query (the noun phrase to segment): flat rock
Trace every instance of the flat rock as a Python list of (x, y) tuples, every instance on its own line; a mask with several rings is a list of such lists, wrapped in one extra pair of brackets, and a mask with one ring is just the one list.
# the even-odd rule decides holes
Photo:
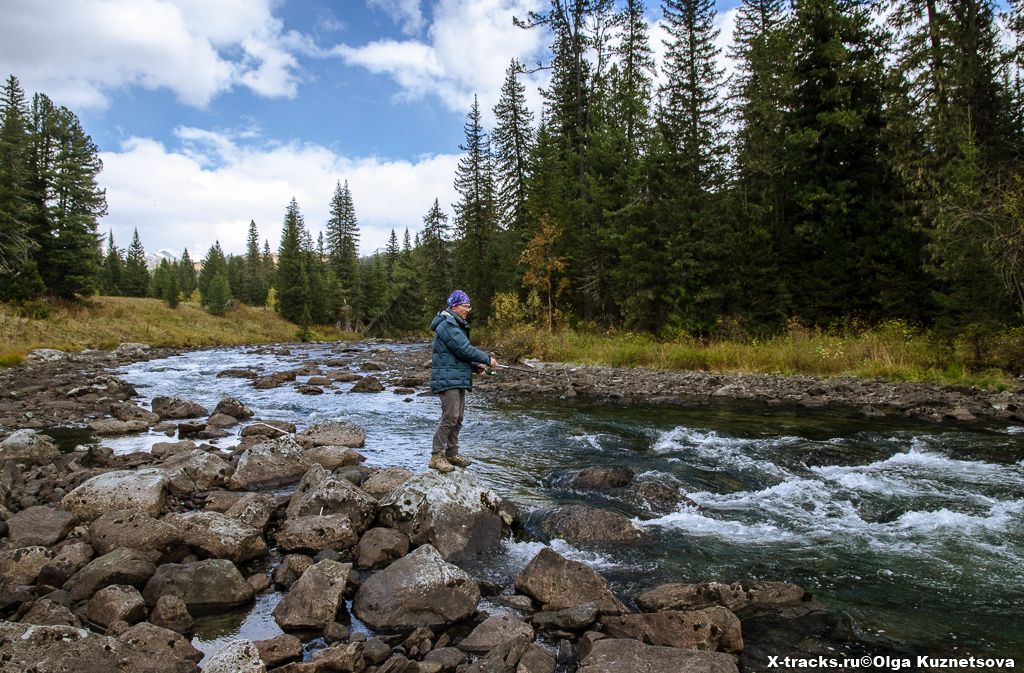
[(555, 673), (556, 663), (555, 658), (540, 645), (535, 643), (530, 645), (526, 652), (522, 655), (516, 669), (516, 673)]
[(301, 550), (315, 552), (326, 549), (331, 549), (341, 551), (349, 549), (358, 543), (359, 537), (347, 514), (327, 515), (314, 515), (287, 519), (276, 533), (277, 544), (282, 550), (289, 551)]
[(43, 598), (34, 602), (31, 608), (18, 620), (25, 624), (48, 625), (64, 625), (78, 627), (82, 626), (81, 621), (70, 609), (47, 598)]
[(306, 450), (305, 455), (309, 462), (318, 464), (328, 470), (332, 471), (338, 468), (356, 465), (365, 461), (365, 457), (351, 448), (340, 446), (319, 446)]
[(277, 503), (273, 496), (265, 493), (244, 493), (225, 510), (224, 514), (241, 522), (259, 531), (263, 531), (268, 524), (270, 519), (277, 510)]
[(298, 637), (288, 634), (283, 634), (274, 638), (254, 642), (264, 664), (271, 669), (292, 661), (300, 661), (303, 655), (302, 644)]
[(201, 449), (196, 448), (189, 451), (177, 452), (165, 460), (159, 467), (167, 475), (169, 488), (176, 494), (188, 494), (196, 491), (216, 489), (227, 485), (234, 469), (229, 464), (219, 457)]
[(295, 428), (294, 424), (278, 421), (257, 421), (244, 427), (239, 434), (241, 438), (258, 437), (262, 437), (273, 439), (295, 432)]
[(13, 583), (19, 585), (30, 585), (35, 583), (41, 571), (53, 558), (53, 552), (43, 546), (32, 546), (0, 552), (0, 577), (4, 577)]
[(761, 605), (780, 605), (811, 600), (811, 595), (799, 586), (780, 582), (706, 582), (697, 584), (671, 583), (659, 585), (637, 597), (637, 603), (643, 611), (654, 612), (665, 610), (696, 610), (714, 606), (722, 606), (734, 612), (740, 612), (751, 607)]
[(165, 397), (161, 396), (152, 399), (152, 411), (162, 419), (182, 419), (209, 415), (207, 410), (199, 404), (179, 398), (173, 397)]
[(151, 468), (134, 471), (125, 470), (109, 472), (98, 475), (86, 481), (66, 495), (61, 502), (61, 508), (72, 512), (82, 520), (90, 521), (111, 510), (138, 510), (157, 517), (163, 511), (168, 481), (166, 474), (162, 470)]
[(54, 545), (65, 537), (73, 527), (76, 521), (75, 516), (71, 513), (47, 506), (34, 506), (23, 510), (14, 515), (7, 521), (8, 529), (7, 535), (12, 546), (17, 547), (42, 546), (48, 547)]
[(148, 425), (156, 424), (160, 419), (158, 415), (129, 402), (121, 402), (112, 405), (111, 412), (114, 417), (121, 421), (127, 421), (140, 420), (144, 422)]
[(456, 623), (473, 614), (481, 596), (477, 583), (458, 567), (446, 562), (432, 545), (424, 545), (363, 581), (353, 601), (353, 610), (359, 618), (373, 628), (412, 628)]
[(96, 558), (91, 561), (68, 580), (63, 587), (75, 601), (88, 599), (101, 589), (115, 584), (126, 585), (138, 588), (144, 586), (154, 573), (156, 566), (150, 559), (136, 550), (130, 549), (115, 549), (114, 551)]
[(530, 625), (511, 615), (499, 615), (489, 617), (479, 625), (465, 638), (458, 645), (459, 649), (469, 653), (478, 654), (483, 654), (515, 640), (519, 638), (526, 638), (528, 642), (532, 642), (534, 637), (534, 630)]
[(586, 603), (594, 603), (602, 612), (611, 614), (629, 612), (608, 588), (607, 580), (594, 570), (584, 564), (566, 559), (546, 546), (531, 560), (515, 580), (515, 591), (529, 596), (544, 606), (544, 611), (556, 611), (577, 606)]
[(339, 611), (344, 609), (344, 592), (352, 568), (352, 564), (345, 564), (330, 560), (322, 560), (307, 569), (291, 587), (288, 593), (274, 610), (274, 619), (283, 630), (322, 629), (337, 619)]
[(304, 454), (303, 448), (289, 436), (279, 438), (262, 442), (245, 450), (241, 455), (234, 473), (229, 482), (229, 487), (235, 490), (248, 490), (278, 486), (297, 481), (306, 473), (310, 465)]
[(131, 646), (134, 650), (142, 653), (154, 664), (154, 668), (161, 673), (192, 673), (198, 670), (196, 665), (203, 657), (203, 653), (197, 649), (183, 636), (173, 631), (150, 623), (142, 622), (129, 628), (116, 637), (121, 642)]
[(595, 603), (585, 603), (574, 607), (552, 612), (540, 612), (532, 615), (531, 621), (536, 628), (547, 629), (554, 629), (574, 631), (581, 631), (587, 628), (599, 618), (600, 611)]
[(114, 419), (100, 419), (88, 422), (88, 426), (94, 434), (101, 435), (118, 435), (142, 432), (148, 429), (149, 425), (146, 421), (140, 420), (131, 420), (125, 421)]
[(240, 562), (266, 555), (268, 549), (260, 531), (228, 515), (210, 511), (169, 514), (163, 520), (177, 528), (188, 545), (203, 552), (210, 557), (228, 559), (235, 562)]
[(577, 673), (623, 673), (627, 671), (649, 673), (739, 673), (733, 656), (724, 653), (699, 651), (647, 645), (636, 640), (607, 638), (594, 643), (590, 652), (582, 661)]
[(360, 448), (364, 446), (365, 440), (365, 430), (357, 425), (339, 421), (330, 421), (312, 426), (298, 433), (295, 438), (297, 442), (306, 448), (311, 448), (321, 446), (337, 446), (353, 448)]
[(373, 472), (360, 486), (364, 491), (379, 500), (385, 496), (393, 490), (397, 488), (413, 477), (413, 472), (405, 468), (397, 467), (387, 467)]
[(114, 510), (103, 514), (92, 523), (89, 529), (89, 541), (99, 554), (107, 554), (119, 548), (127, 548), (137, 550), (152, 561), (157, 562), (171, 557), (184, 555), (184, 538), (175, 526), (137, 510)]
[(744, 649), (740, 622), (736, 615), (725, 608), (717, 606), (693, 611), (663, 611), (659, 612), (608, 616), (602, 618), (603, 631), (611, 638), (631, 638), (651, 645), (708, 651), (721, 651), (737, 655)]

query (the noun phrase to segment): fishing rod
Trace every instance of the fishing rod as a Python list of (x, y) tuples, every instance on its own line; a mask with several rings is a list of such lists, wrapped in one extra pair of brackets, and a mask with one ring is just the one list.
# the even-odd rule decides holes
[[(529, 366), (518, 366), (499, 364), (497, 368), (521, 372), (534, 375), (538, 375), (551, 378), (557, 378), (561, 379), (562, 377), (553, 373), (544, 372)], [(488, 369), (487, 373), (492, 375), (496, 373), (493, 369)], [(566, 378), (568, 379), (567, 373)]]

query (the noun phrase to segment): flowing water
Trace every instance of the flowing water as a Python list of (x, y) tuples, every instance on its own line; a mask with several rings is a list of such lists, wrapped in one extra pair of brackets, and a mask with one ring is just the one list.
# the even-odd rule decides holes
[[(560, 553), (592, 565), (612, 581), (614, 589), (625, 598), (659, 582), (750, 579), (790, 581), (805, 587), (837, 614), (846, 614), (862, 636), (921, 652), (956, 648), (1024, 658), (1018, 622), (1024, 591), (1024, 427), (1001, 432), (952, 429), (892, 420), (853, 420), (836, 415), (733, 406), (693, 409), (591, 406), (556, 402), (496, 405), (470, 393), (462, 440), (464, 454), (476, 461), (472, 469), (501, 494), (532, 510), (575, 501), (632, 516), (650, 535), (648, 543), (625, 550), (580, 551), (558, 540), (549, 543)], [(223, 395), (237, 396), (261, 417), (291, 420), (301, 427), (336, 418), (365, 426), (367, 464), (424, 469), (440, 404), (430, 395), (348, 394), (346, 383), (321, 396), (304, 396), (287, 387), (258, 392), (245, 379), (215, 378), (227, 367), (255, 367), (266, 372), (295, 367), (298, 362), (338, 354), (328, 345), (293, 347), (291, 356), (253, 354), (242, 348), (200, 351), (125, 367), (118, 373), (137, 387), (143, 399), (165, 394), (186, 397), (212, 408)], [(655, 478), (680, 488), (698, 505), (656, 515), (613, 495), (572, 491), (567, 484), (573, 472), (590, 465), (626, 465), (641, 478)], [(282, 593), (265, 592), (252, 609), (199, 621), (195, 645), (209, 652), (234, 637), (266, 638), (279, 633), (270, 613)], [(516, 541), (473, 571), (508, 582), (543, 545), (536, 541)], [(153, 435), (103, 442), (120, 452), (143, 449), (166, 436)]]

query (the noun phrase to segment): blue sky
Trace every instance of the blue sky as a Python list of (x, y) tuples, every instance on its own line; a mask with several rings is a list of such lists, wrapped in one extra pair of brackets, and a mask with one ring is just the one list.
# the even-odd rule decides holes
[[(42, 92), (76, 112), (101, 151), (109, 211), (99, 227), (124, 248), (137, 227), (147, 250), (187, 248), (197, 258), (217, 239), (228, 252), (242, 252), (250, 219), (275, 249), (286, 205), (294, 195), (313, 234), (323, 230), (336, 181), (349, 181), (359, 218), (363, 254), (383, 246), (391, 229), (416, 231), (435, 197), (448, 211), (456, 196), (452, 185), (465, 116), (475, 93), (489, 121), (510, 58), (533, 62), (543, 58), (550, 36), (513, 27), (512, 18), (547, 5), (538, 0), (5, 0), (0, 32), (0, 75), (16, 74), (27, 93)], [(718, 2), (725, 45), (737, 0)], [(530, 105), (538, 110), (543, 73), (528, 78)], [(661, 4), (651, 0), (649, 11), (655, 37)]]

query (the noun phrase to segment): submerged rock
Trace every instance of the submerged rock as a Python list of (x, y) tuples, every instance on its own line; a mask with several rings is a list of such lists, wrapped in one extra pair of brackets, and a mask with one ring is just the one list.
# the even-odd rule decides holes
[(569, 483), (572, 488), (603, 490), (621, 488), (631, 483), (635, 477), (635, 473), (627, 467), (621, 466), (608, 467), (600, 466), (593, 466), (584, 469), (577, 473)]
[(447, 563), (431, 545), (424, 545), (364, 581), (357, 592), (353, 604), (354, 613), (368, 625), (376, 629), (416, 627), (453, 624), (473, 615), (481, 596), (477, 583), (458, 567)]
[(639, 541), (643, 536), (642, 532), (626, 517), (612, 512), (579, 505), (570, 505), (557, 508), (544, 519), (542, 527), (550, 537), (563, 539), (574, 545), (613, 544), (622, 544)]
[(644, 611), (653, 612), (667, 610), (697, 610), (714, 606), (721, 606), (735, 612), (758, 605), (778, 605), (811, 600), (811, 596), (802, 588), (796, 585), (779, 582), (705, 582), (696, 584), (674, 583), (661, 584), (637, 596), (637, 603)]
[(637, 640), (608, 638), (600, 640), (594, 643), (590, 652), (581, 662), (579, 673), (623, 673), (627, 671), (642, 671), (646, 673), (739, 673), (733, 656), (718, 652), (708, 652), (647, 645)]

